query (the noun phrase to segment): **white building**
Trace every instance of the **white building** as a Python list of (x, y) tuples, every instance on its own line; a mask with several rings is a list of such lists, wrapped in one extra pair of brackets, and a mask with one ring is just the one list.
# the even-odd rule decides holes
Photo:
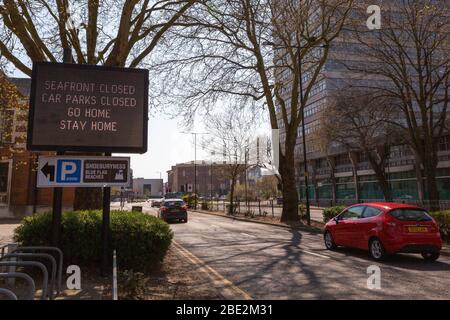
[(146, 197), (163, 196), (164, 194), (164, 188), (163, 179), (152, 179), (136, 178), (134, 179), (133, 180), (133, 191), (135, 196), (141, 197)]

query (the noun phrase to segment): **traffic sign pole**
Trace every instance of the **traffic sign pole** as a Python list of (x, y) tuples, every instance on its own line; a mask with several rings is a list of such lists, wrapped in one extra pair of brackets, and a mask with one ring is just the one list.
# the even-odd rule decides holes
[[(55, 187), (53, 191), (53, 197), (52, 220), (52, 228), (51, 226), (52, 233), (52, 237), (51, 242), (52, 246), (59, 247), (61, 235), (62, 210), (62, 204), (63, 188), (59, 187)], [(59, 151), (57, 155), (60, 155)]]
[[(62, 209), (63, 189), (59, 187), (55, 187), (53, 193), (52, 219), (51, 235), (52, 234), (51, 242), (52, 246), (58, 247), (59, 248), (61, 236)], [(72, 63), (72, 57), (71, 48), (63, 48), (63, 63)], [(58, 152), (57, 155), (64, 155), (64, 152)]]
[[(108, 270), (110, 266), (111, 249), (110, 246), (111, 233), (110, 228), (110, 199), (111, 187), (103, 187), (103, 203), (102, 226), (102, 275), (106, 276), (108, 274)], [(105, 153), (105, 156), (111, 156), (111, 153)]]

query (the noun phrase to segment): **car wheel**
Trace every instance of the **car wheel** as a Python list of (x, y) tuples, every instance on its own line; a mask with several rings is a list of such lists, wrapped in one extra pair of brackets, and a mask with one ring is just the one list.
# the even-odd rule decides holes
[(337, 245), (336, 245), (332, 236), (330, 232), (328, 231), (326, 231), (324, 235), (324, 241), (325, 245), (328, 250), (333, 250), (337, 248)]
[(422, 257), (427, 261), (436, 261), (439, 257), (440, 256), (440, 252), (438, 251), (428, 251), (426, 252), (422, 252)]
[(386, 252), (383, 245), (379, 239), (378, 238), (374, 238), (370, 241), (369, 246), (369, 252), (371, 256), (374, 260), (379, 261), (384, 260), (386, 256)]

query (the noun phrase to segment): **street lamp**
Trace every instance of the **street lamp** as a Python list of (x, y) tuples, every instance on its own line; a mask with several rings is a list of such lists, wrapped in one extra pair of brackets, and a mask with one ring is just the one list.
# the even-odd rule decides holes
[[(207, 134), (209, 133), (195, 132), (181, 132), (179, 133), (186, 134), (192, 134), (194, 137), (194, 193), (197, 198), (197, 167), (196, 158), (197, 150), (196, 152), (197, 145), (196, 143), (198, 134)], [(197, 206), (197, 201), (194, 201), (195, 205), (195, 210)]]
[(155, 171), (155, 173), (159, 173), (159, 179), (161, 180), (160, 193), (161, 197), (164, 193), (164, 184), (162, 180), (162, 172), (160, 171)]
[[(301, 53), (301, 49), (309, 48), (315, 46), (297, 46), (294, 45), (290, 47), (294, 47), (297, 51), (296, 53), (299, 67), (299, 74), (300, 104), (302, 112), (302, 134), (303, 156), (304, 172), (305, 182), (305, 186), (306, 210), (307, 224), (310, 225), (311, 223), (310, 206), (309, 193), (308, 172), (306, 148), (305, 123), (305, 111), (303, 89), (302, 64)], [(289, 46), (278, 46), (274, 43), (268, 41), (263, 43), (263, 45), (267, 45), (280, 49), (286, 48)], [(314, 36), (306, 39), (308, 43), (314, 42), (317, 40)], [(321, 47), (326, 48), (330, 45), (327, 44), (315, 47)]]
[(210, 172), (210, 203), (212, 201), (213, 187), (213, 157), (215, 154), (215, 152), (213, 151), (211, 151), (211, 155)]

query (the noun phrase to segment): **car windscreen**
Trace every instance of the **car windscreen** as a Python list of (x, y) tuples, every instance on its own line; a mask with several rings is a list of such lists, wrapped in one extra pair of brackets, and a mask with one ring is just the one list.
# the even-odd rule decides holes
[(404, 221), (431, 221), (432, 219), (427, 213), (426, 211), (418, 209), (414, 209), (402, 208), (403, 209), (398, 209), (392, 210), (389, 214), (393, 217), (399, 220)]
[(178, 207), (180, 207), (184, 205), (184, 202), (182, 201), (165, 201), (164, 204), (165, 207), (173, 208)]

